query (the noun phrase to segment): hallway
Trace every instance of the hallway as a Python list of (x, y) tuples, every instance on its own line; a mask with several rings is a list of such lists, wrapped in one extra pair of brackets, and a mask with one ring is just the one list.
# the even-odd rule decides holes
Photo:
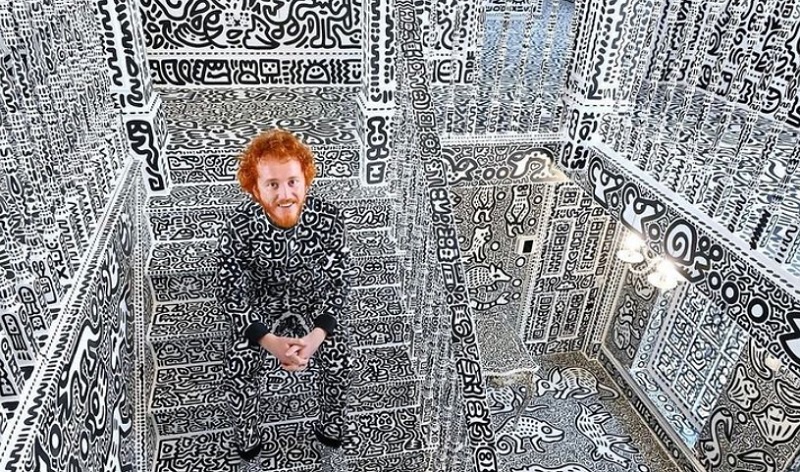
[(276, 2), (66, 0), (37, 3), (0, 1), (0, 79), (4, 88), (0, 132), (0, 445), (0, 471), (242, 471), (222, 381), (231, 328), (214, 297), (217, 235), (233, 209), (247, 198), (235, 180), (239, 154), (258, 131), (276, 127), (293, 131), (314, 150), (318, 172), (311, 191), (340, 207), (348, 231), (354, 283), (342, 317), (351, 320), (354, 376), (342, 449), (321, 446), (310, 429), (320, 410), (318, 371), (285, 372), (274, 359), (259, 372), (269, 408), (260, 412), (264, 448), (256, 459), (262, 471), (489, 472), (792, 472), (800, 470), (800, 180), (800, 101), (798, 97), (800, 2), (660, 0), (641, 2), (547, 0)]
[[(350, 400), (352, 414), (343, 450), (332, 457), (339, 470), (423, 470), (425, 452), (441, 448), (430, 436), (431, 424), (420, 424), (420, 395), (423, 379), (411, 349), (413, 316), (404, 308), (399, 267), (401, 256), (394, 235), (397, 197), (383, 190), (361, 186), (356, 178), (358, 164), (353, 92), (345, 88), (303, 88), (288, 89), (162, 90), (170, 139), (166, 148), (173, 179), (188, 183), (174, 187), (169, 196), (149, 198), (145, 211), (155, 240), (146, 269), (155, 301), (148, 336), (154, 354), (155, 378), (149, 406), (157, 432), (155, 471), (237, 470), (238, 459), (231, 444), (232, 433), (222, 388), (222, 359), (228, 334), (225, 319), (208, 295), (212, 290), (216, 234), (227, 212), (245, 198), (234, 181), (235, 156), (257, 129), (277, 125), (296, 132), (314, 147), (321, 169), (313, 191), (340, 204), (351, 232), (351, 248), (359, 281), (354, 287), (348, 313), (354, 320), (356, 378)], [(522, 397), (506, 402), (510, 389), (488, 390), (494, 427), (498, 432), (501, 470), (527, 470), (533, 466), (554, 467), (567, 458), (591, 471), (640, 470), (668, 471), (674, 468), (649, 432), (623, 401), (610, 402), (608, 396), (620, 397), (614, 390), (590, 394), (567, 390), (563, 399), (557, 384), (547, 388), (553, 369), (585, 369), (586, 359), (581, 356), (542, 358), (542, 395), (537, 394), (518, 428), (503, 427), (511, 411), (517, 411)], [(263, 371), (265, 394), (272, 398), (270, 411), (263, 412), (265, 449), (260, 458), (263, 470), (317, 470), (321, 465), (321, 448), (311, 435), (310, 421), (317, 417), (317, 395), (312, 373), (289, 374), (274, 364)], [(597, 419), (608, 408), (616, 412), (612, 421), (597, 422), (596, 435), (585, 439), (574, 427), (580, 404), (596, 406), (599, 399), (603, 409), (595, 412)], [(594, 441), (615, 440), (612, 434), (627, 438), (603, 457), (584, 454)], [(523, 426), (526, 420), (538, 425), (543, 417), (560, 427), (561, 437)], [(542, 405), (551, 405), (558, 416), (536, 413)], [(465, 188), (454, 188), (455, 210), (460, 214), (459, 196)], [(512, 447), (514, 436), (524, 441), (519, 449)], [(258, 110), (261, 122), (252, 123), (253, 110)], [(346, 152), (354, 157), (347, 168)], [(572, 396), (585, 397), (578, 403)]]

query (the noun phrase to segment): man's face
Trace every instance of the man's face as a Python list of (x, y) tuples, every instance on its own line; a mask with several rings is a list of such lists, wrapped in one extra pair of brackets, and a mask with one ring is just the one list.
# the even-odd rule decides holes
[(258, 176), (255, 192), (256, 197), (262, 205), (273, 223), (282, 228), (291, 228), (298, 222), (305, 199), (307, 190), (304, 176), (300, 162), (294, 158), (284, 162), (273, 160), (261, 161), (257, 166)]

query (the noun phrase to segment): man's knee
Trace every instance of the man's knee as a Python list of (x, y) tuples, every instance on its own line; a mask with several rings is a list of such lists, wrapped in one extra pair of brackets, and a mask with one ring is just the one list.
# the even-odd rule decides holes
[(242, 341), (232, 343), (226, 355), (226, 374), (233, 377), (246, 378), (255, 377), (260, 370), (263, 362), (263, 355), (261, 347), (250, 345), (246, 339)]

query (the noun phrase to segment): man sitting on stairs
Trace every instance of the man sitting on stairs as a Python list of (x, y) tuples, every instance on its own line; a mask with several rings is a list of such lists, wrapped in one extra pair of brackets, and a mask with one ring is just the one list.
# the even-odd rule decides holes
[(349, 289), (349, 250), (343, 218), (336, 207), (319, 196), (307, 196), (307, 192), (317, 172), (312, 151), (289, 131), (271, 129), (255, 137), (241, 156), (237, 177), (242, 189), (252, 197), (237, 207), (226, 223), (219, 237), (216, 297), (231, 323), (232, 337), (225, 364), (225, 386), (230, 411), (233, 417), (238, 453), (248, 462), (256, 461), (262, 447), (261, 414), (269, 406), (263, 392), (265, 358), (272, 354), (286, 371), (300, 371), (316, 361), (321, 374), (321, 396), (319, 420), (313, 425), (314, 434), (321, 443), (334, 448), (340, 446), (345, 426), (346, 400), (352, 373), (349, 319), (343, 310)]

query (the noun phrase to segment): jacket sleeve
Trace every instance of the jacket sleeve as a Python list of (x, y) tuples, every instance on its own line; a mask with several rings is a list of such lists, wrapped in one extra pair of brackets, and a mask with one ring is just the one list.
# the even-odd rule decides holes
[(260, 338), (267, 334), (268, 329), (261, 321), (256, 319), (252, 306), (249, 294), (251, 287), (250, 279), (246, 269), (246, 262), (249, 258), (251, 250), (245, 243), (230, 219), (223, 228), (218, 239), (217, 258), (217, 268), (215, 284), (215, 296), (222, 311), (230, 321), (233, 332), (238, 336), (246, 337), (252, 345), (257, 345)]
[(324, 299), (320, 312), (314, 320), (314, 326), (322, 328), (329, 335), (333, 334), (342, 316), (351, 284), (350, 261), (350, 254), (344, 222), (340, 215), (336, 217), (326, 243), (327, 261), (324, 269), (330, 277), (332, 282), (329, 291)]

